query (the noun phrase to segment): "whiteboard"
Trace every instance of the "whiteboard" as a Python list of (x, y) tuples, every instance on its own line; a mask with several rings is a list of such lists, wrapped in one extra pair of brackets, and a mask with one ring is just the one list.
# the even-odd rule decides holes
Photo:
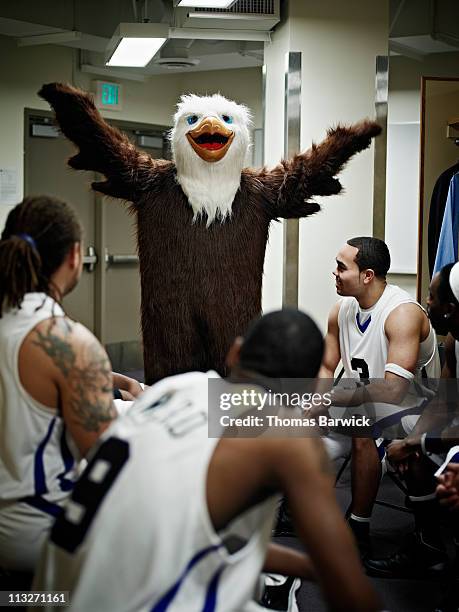
[(420, 122), (408, 122), (406, 123), (388, 123), (387, 136), (386, 198), (385, 233), (385, 239), (391, 255), (391, 273), (416, 274), (417, 268), (418, 235), (419, 189)]

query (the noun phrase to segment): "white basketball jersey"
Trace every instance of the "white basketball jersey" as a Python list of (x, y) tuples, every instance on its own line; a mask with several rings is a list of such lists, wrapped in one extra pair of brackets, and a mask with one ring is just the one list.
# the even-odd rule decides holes
[[(413, 303), (422, 308), (408, 293), (394, 285), (387, 285), (379, 300), (370, 310), (360, 310), (358, 302), (354, 297), (346, 297), (342, 298), (338, 316), (340, 352), (346, 378), (384, 378), (388, 352), (388, 342), (385, 332), (385, 323), (390, 313), (398, 306), (405, 303)], [(427, 338), (421, 343), (416, 368), (416, 375), (420, 377), (422, 369), (426, 368), (427, 377), (440, 378), (440, 368), (436, 338), (431, 326), (430, 332)]]
[(125, 417), (121, 418), (106, 431), (84, 474), (76, 486), (65, 511), (54, 527), (35, 581), (35, 589), (70, 590), (71, 611), (88, 612), (200, 612), (242, 612), (252, 597), (264, 561), (275, 512), (276, 499), (269, 499), (246, 512), (220, 533), (215, 533), (209, 518), (206, 499), (206, 481), (208, 466), (218, 439), (209, 439), (207, 411), (208, 374), (189, 373), (162, 380), (144, 394)]
[(57, 412), (50, 408), (42, 405), (31, 397), (21, 384), (18, 368), (18, 357), (21, 344), (29, 332), (39, 323), (54, 316), (63, 317), (64, 313), (60, 306), (51, 298), (43, 293), (27, 293), (20, 308), (7, 310), (0, 319), (0, 484), (0, 507), (15, 502), (24, 502), (52, 516), (56, 515), (60, 510), (58, 504), (66, 498), (75, 478), (74, 470), (74, 460), (68, 448), (63, 420)]

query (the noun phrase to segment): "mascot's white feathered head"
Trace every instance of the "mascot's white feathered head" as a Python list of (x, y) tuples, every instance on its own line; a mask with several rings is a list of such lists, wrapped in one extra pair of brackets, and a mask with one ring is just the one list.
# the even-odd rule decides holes
[(191, 94), (181, 96), (174, 119), (174, 126), (170, 134), (173, 156), (177, 171), (177, 179), (187, 197), (194, 212), (194, 219), (206, 213), (208, 226), (217, 218), (222, 221), (231, 214), (232, 203), (240, 184), (241, 172), (244, 166), (250, 143), (251, 114), (248, 108), (217, 94), (210, 96), (199, 96)]

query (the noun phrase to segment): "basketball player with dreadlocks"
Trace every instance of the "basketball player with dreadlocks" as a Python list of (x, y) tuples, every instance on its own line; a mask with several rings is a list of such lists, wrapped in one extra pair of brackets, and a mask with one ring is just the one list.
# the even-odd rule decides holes
[(74, 457), (83, 457), (116, 415), (113, 403), (111, 366), (104, 349), (93, 335), (83, 326), (67, 318), (60, 302), (78, 283), (82, 268), (82, 230), (74, 211), (62, 201), (46, 196), (25, 199), (9, 213), (0, 241), (0, 423), (0, 570), (3, 575), (19, 577), (27, 584), (28, 577), (34, 570), (42, 544), (71, 489), (76, 478)]

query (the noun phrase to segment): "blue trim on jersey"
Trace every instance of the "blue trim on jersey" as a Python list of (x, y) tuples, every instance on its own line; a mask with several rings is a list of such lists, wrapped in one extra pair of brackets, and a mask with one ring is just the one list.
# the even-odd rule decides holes
[(69, 479), (65, 478), (66, 474), (71, 471), (75, 463), (74, 458), (68, 446), (66, 438), (66, 430), (65, 425), (62, 430), (60, 441), (60, 447), (62, 458), (64, 465), (64, 471), (60, 473), (57, 477), (60, 485), (61, 490), (66, 492), (71, 491), (74, 487), (74, 481)]
[(163, 394), (160, 398), (156, 400), (145, 408), (144, 407), (143, 412), (147, 412), (148, 411), (164, 405), (169, 401), (176, 392), (177, 391), (168, 391)]
[(56, 422), (56, 418), (53, 418), (50, 424), (47, 432), (44, 438), (38, 447), (35, 454), (34, 463), (35, 493), (37, 497), (49, 492), (48, 491), (46, 480), (44, 466), (44, 460), (43, 460), (45, 448), (51, 436), (54, 426)]
[(42, 497), (38, 496), (29, 496), (21, 499), (21, 501), (45, 513), (54, 517), (58, 517), (62, 512), (63, 508), (57, 504), (48, 501)]
[(459, 453), (456, 453), (450, 458), (449, 463), (459, 463)]
[(377, 444), (377, 451), (380, 462), (381, 461), (386, 457), (386, 444), (390, 442), (387, 440), (383, 440), (379, 445), (379, 447)]
[[(193, 556), (178, 579), (159, 601), (152, 607), (150, 612), (165, 612), (175, 597), (181, 586), (191, 569), (205, 557), (223, 546), (222, 544), (221, 544), (208, 547), (200, 551)], [(214, 576), (212, 580), (214, 580), (216, 576)], [(221, 572), (220, 568), (219, 572)], [(218, 584), (218, 577), (217, 582)]]
[(220, 578), (224, 568), (222, 565), (217, 571), (212, 578), (210, 582), (207, 590), (206, 597), (204, 605), (202, 612), (214, 612), (216, 608), (217, 596), (217, 591)]
[(62, 512), (62, 508), (57, 504), (48, 501), (41, 496), (48, 493), (44, 464), (44, 454), (46, 446), (50, 439), (57, 419), (53, 418), (50, 423), (47, 432), (45, 436), (39, 445), (35, 453), (34, 464), (35, 495), (25, 497), (19, 500), (51, 516), (56, 517)]
[(359, 329), (361, 333), (365, 333), (365, 332), (369, 325), (371, 321), (371, 314), (368, 318), (362, 325), (360, 322), (360, 314), (361, 313), (357, 312), (356, 317), (356, 321), (358, 328)]

